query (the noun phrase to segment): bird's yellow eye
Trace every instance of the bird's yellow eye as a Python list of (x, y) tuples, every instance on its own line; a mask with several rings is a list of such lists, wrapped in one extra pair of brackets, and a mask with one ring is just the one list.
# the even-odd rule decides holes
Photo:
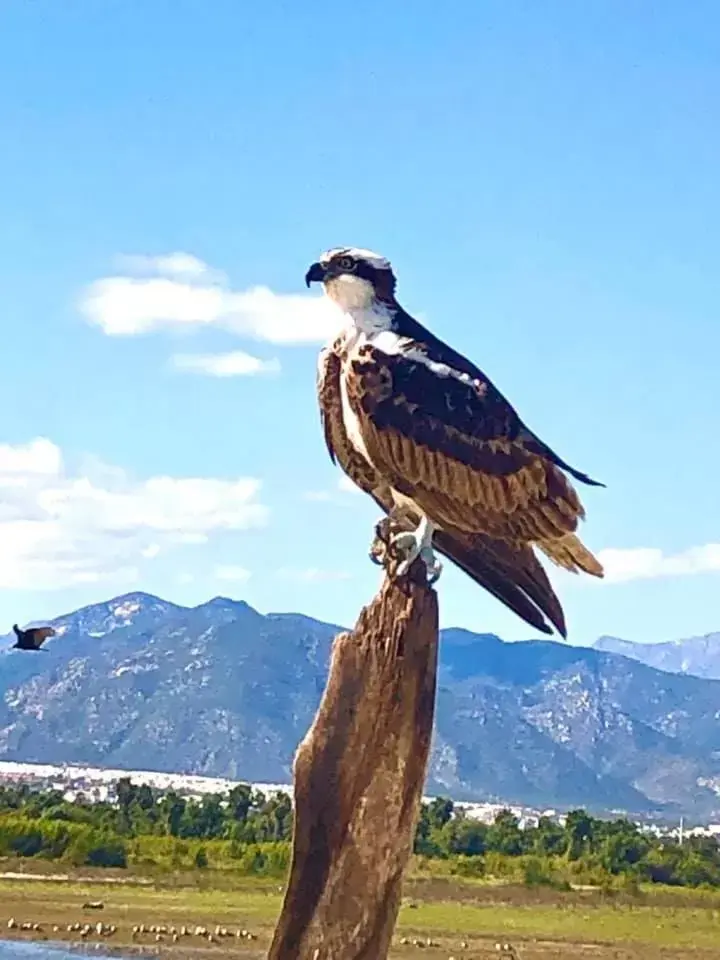
[(351, 272), (355, 270), (356, 266), (356, 262), (353, 258), (346, 256), (338, 258), (337, 263), (338, 267), (342, 270), (347, 272)]

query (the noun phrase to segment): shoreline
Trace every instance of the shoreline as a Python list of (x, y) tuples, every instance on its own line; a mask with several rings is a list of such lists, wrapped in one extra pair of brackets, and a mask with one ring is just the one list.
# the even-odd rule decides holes
[[(62, 950), (82, 955), (91, 953), (97, 956), (115, 957), (130, 956), (161, 956), (162, 948), (151, 945), (117, 944), (89, 943), (85, 941), (73, 941), (41, 937), (27, 938), (18, 937), (10, 938), (4, 934), (0, 938), (0, 944), (8, 944), (23, 943), (43, 946), (53, 950)], [(174, 951), (174, 956), (183, 955), (177, 951)]]
[(202, 943), (193, 942), (199, 939), (191, 933), (175, 942), (167, 937), (159, 943), (139, 943), (132, 940), (113, 943), (93, 932), (92, 936), (98, 939), (66, 939), (54, 933), (48, 933), (44, 931), (20, 931), (14, 937), (6, 927), (0, 934), (0, 944), (12, 944), (21, 943), (42, 946), (54, 950), (62, 950), (80, 955), (92, 955), (104, 957), (162, 957), (171, 956), (177, 960), (208, 954), (217, 956), (221, 953), (245, 957), (263, 956), (264, 952), (256, 953), (264, 947), (257, 936), (251, 942), (234, 936), (215, 938), (210, 943), (205, 936)]
[[(523, 960), (561, 960), (580, 955), (597, 960), (617, 960), (619, 949), (626, 960), (720, 960), (720, 892), (644, 891), (637, 897), (606, 897), (599, 891), (573, 892), (436, 879), (407, 883), (390, 956), (394, 960), (487, 960), (496, 955), (496, 944), (511, 943)], [(194, 957), (240, 960), (264, 960), (281, 906), (282, 890), (277, 884), (245, 881), (241, 888), (168, 885), (146, 878), (128, 877), (124, 883), (109, 884), (83, 873), (82, 877), (20, 874), (20, 878), (0, 880), (0, 940), (9, 943), (29, 943), (77, 954), (127, 958), (159, 957), (163, 960), (190, 960)]]
[[(6, 945), (22, 943), (46, 947), (50, 950), (60, 950), (81, 956), (90, 955), (111, 958), (172, 957), (176, 960), (190, 960), (194, 957), (207, 954), (218, 956), (218, 951), (210, 946), (195, 946), (183, 945), (178, 947), (137, 944), (108, 944), (100, 942), (92, 943), (81, 941), (58, 940), (46, 938), (9, 938), (3, 935), (0, 939), (0, 944)], [(257, 957), (265, 955), (258, 952)]]

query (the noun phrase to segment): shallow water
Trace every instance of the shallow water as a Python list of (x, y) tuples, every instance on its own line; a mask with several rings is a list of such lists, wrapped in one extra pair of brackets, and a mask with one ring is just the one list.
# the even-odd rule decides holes
[[(55, 948), (42, 943), (33, 942), (5, 941), (0, 940), (0, 960), (78, 960), (78, 958), (87, 957), (89, 954), (81, 951), (73, 953), (61, 947)], [(114, 954), (115, 960), (123, 960)]]

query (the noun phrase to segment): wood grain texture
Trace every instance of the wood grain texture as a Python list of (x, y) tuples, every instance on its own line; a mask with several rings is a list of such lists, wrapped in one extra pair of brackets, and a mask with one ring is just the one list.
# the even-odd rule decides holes
[[(417, 560), (406, 577), (395, 580), (386, 576), (378, 595), (361, 613), (353, 632), (340, 634), (334, 642), (328, 682), (313, 724), (299, 747), (294, 763), (295, 821), (291, 874), (268, 960), (382, 960), (387, 957), (400, 903), (403, 872), (410, 856), (428, 763), (434, 711), (438, 645), (438, 611), (436, 594), (425, 582), (425, 566)], [(382, 542), (374, 547), (391, 568), (396, 560), (385, 556)], [(388, 523), (377, 535), (385, 538), (392, 527)]]

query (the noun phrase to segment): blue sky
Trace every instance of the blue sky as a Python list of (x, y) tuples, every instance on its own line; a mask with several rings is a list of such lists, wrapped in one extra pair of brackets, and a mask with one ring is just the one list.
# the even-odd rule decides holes
[[(604, 632), (648, 642), (720, 629), (720, 512), (718, 498), (720, 403), (717, 398), (720, 192), (720, 10), (711, 3), (515, 2), (332, 5), (185, 0), (40, 0), (11, 2), (0, 8), (0, 116), (2, 121), (0, 251), (4, 369), (0, 384), (0, 617), (4, 623), (42, 618), (134, 588), (193, 604), (218, 593), (245, 598), (262, 610), (294, 610), (349, 623), (377, 585), (378, 572), (365, 558), (376, 510), (360, 495), (341, 489), (321, 440), (314, 393), (315, 361), (325, 317), (302, 283), (305, 268), (322, 250), (340, 243), (371, 247), (394, 261), (402, 303), (485, 370), (538, 433), (570, 462), (609, 484), (607, 490), (585, 490), (587, 543), (604, 554), (614, 575), (602, 585), (557, 575), (573, 642), (585, 644)], [(441, 582), (442, 621), (521, 640), (532, 631), (459, 574), (447, 569)]]

